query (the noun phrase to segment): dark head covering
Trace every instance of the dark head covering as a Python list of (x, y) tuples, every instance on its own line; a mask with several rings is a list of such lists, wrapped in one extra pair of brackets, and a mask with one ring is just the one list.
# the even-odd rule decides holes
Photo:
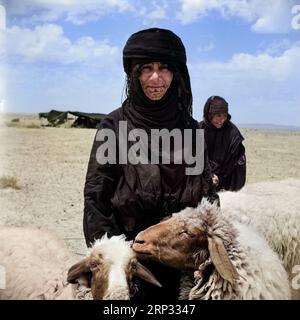
[(227, 101), (223, 98), (219, 96), (212, 96), (208, 98), (204, 106), (203, 113), (203, 119), (206, 123), (208, 126), (210, 123), (210, 116), (217, 113), (226, 113), (228, 114), (227, 118), (229, 120), (231, 119), (231, 115), (229, 114), (228, 113), (228, 105)]
[[(219, 96), (210, 96), (207, 100), (204, 106), (203, 113), (203, 121), (199, 122), (199, 127), (204, 130), (204, 136), (208, 152), (208, 156), (212, 173), (217, 175), (219, 179), (219, 184), (217, 187), (217, 191), (222, 189), (234, 191), (238, 191), (245, 183), (246, 175), (245, 155), (245, 149), (242, 143), (244, 139), (238, 128), (231, 122), (231, 116), (228, 112), (228, 104), (226, 100)], [(211, 122), (211, 116), (216, 113), (227, 113), (227, 118), (222, 127), (220, 128), (215, 127)]]
[[(155, 28), (151, 28), (134, 33), (127, 41), (123, 50), (123, 61), (124, 69), (127, 75), (127, 102), (131, 103), (131, 109), (128, 113), (132, 113), (134, 119), (140, 118), (138, 126), (143, 126), (144, 121), (144, 127), (164, 127), (171, 128), (177, 126), (178, 117), (182, 118), (188, 123), (192, 113), (192, 97), (189, 73), (186, 64), (186, 55), (185, 48), (180, 38), (170, 30)], [(139, 83), (137, 71), (134, 66), (146, 64), (151, 62), (162, 62), (167, 64), (173, 73), (173, 81), (167, 93), (160, 100), (154, 101), (150, 100), (144, 95)], [(152, 117), (151, 125), (148, 121)]]
[(227, 114), (228, 112), (228, 103), (223, 99), (222, 99), (215, 98), (211, 100), (209, 111), (210, 114), (225, 113)]
[(161, 61), (171, 63), (179, 66), (182, 70), (186, 68), (186, 55), (185, 48), (180, 38), (170, 30), (156, 28), (152, 28), (137, 32), (130, 36), (123, 50), (123, 63), (125, 72), (130, 75), (133, 65), (132, 61), (141, 60), (155, 62)]

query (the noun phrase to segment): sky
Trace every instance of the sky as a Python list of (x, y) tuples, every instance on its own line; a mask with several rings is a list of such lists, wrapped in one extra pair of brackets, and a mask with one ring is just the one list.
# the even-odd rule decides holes
[(193, 117), (201, 121), (204, 102), (212, 95), (222, 95), (228, 102), (233, 122), (242, 124), (246, 123), (288, 125), (300, 126), (300, 0), (146, 0), (5, 0), (0, 0), (0, 111), (13, 112), (45, 112), (52, 109), (91, 112), (108, 113), (119, 107), (124, 99), (125, 74), (122, 63), (122, 51), (128, 37), (133, 33), (146, 28), (155, 27), (170, 29), (180, 37), (185, 45), (193, 93)]

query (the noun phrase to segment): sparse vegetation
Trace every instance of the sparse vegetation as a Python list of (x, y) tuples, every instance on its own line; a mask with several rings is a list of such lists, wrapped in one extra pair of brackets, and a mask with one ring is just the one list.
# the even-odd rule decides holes
[(14, 121), (12, 121), (17, 119), (14, 119), (9, 122), (6, 122), (6, 126), (10, 127), (21, 128), (32, 128), (39, 129), (41, 128), (41, 124), (40, 123), (32, 122), (28, 122)]
[(2, 176), (4, 177), (0, 177), (0, 189), (13, 188), (11, 189), (19, 190), (21, 189), (16, 178), (14, 177), (6, 176)]
[(29, 123), (24, 126), (26, 128), (40, 128), (42, 127), (38, 124), (34, 123)]

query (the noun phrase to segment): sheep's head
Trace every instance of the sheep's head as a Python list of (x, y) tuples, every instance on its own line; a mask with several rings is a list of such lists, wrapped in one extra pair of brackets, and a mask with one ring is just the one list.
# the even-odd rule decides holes
[(91, 249), (87, 257), (70, 268), (68, 272), (68, 282), (73, 283), (79, 283), (91, 289), (93, 299), (98, 300), (106, 299), (109, 300), (125, 300), (130, 298), (133, 281), (133, 277), (139, 277), (157, 286), (161, 286), (149, 270), (139, 263), (134, 252), (130, 247), (130, 243), (125, 241), (123, 236), (113, 237), (109, 239), (105, 236), (101, 240), (97, 240)]
[[(182, 269), (187, 268), (197, 269), (199, 265), (210, 257), (214, 265), (222, 277), (231, 282), (237, 277), (237, 273), (229, 258), (223, 242), (233, 240), (236, 235), (231, 225), (219, 218), (220, 213), (216, 204), (213, 205), (205, 201), (197, 208), (187, 208), (176, 214), (169, 219), (146, 229), (137, 235), (133, 244), (133, 248), (140, 258), (156, 260), (164, 264)], [(222, 237), (225, 230), (225, 241)]]
[(188, 208), (177, 214), (173, 214), (173, 216), (167, 220), (148, 228), (137, 235), (133, 244), (133, 248), (140, 258), (155, 260), (162, 263), (173, 267), (182, 268), (194, 268), (194, 254), (200, 250), (198, 249), (206, 249), (208, 245), (204, 229), (202, 229), (201, 225), (196, 225), (193, 223), (189, 223), (191, 215), (194, 216), (194, 209)]

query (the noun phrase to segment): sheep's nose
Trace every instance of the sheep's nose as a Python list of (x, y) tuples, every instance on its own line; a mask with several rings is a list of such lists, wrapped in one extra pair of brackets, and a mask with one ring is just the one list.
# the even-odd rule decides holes
[(140, 244), (144, 244), (145, 242), (146, 241), (142, 240), (136, 238), (134, 241), (134, 243)]

